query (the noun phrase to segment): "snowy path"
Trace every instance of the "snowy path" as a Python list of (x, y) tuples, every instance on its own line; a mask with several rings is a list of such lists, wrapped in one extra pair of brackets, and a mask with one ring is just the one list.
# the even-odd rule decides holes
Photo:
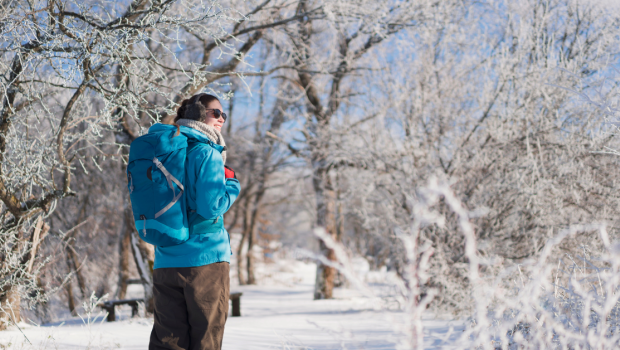
[[(267, 349), (395, 349), (398, 335), (393, 329), (403, 313), (376, 310), (376, 302), (357, 296), (352, 291), (338, 290), (333, 300), (312, 301), (311, 270), (288, 286), (276, 281), (292, 280), (281, 270), (268, 286), (233, 286), (232, 290), (244, 292), (241, 302), (242, 317), (229, 317), (225, 330), (223, 350)], [(18, 329), (0, 332), (0, 348), (19, 349), (133, 349), (147, 349), (152, 320), (141, 318), (128, 319), (129, 308), (122, 308), (120, 320), (113, 323), (97, 322), (88, 327), (79, 318), (69, 320), (62, 324), (23, 327), (23, 332), (33, 345), (29, 345)], [(448, 329), (448, 322), (428, 320), (425, 324), (425, 347), (429, 349), (444, 349), (447, 345), (441, 340)], [(300, 276), (300, 269), (313, 267), (297, 266), (295, 270), (295, 276)], [(460, 332), (456, 330), (449, 342), (453, 342)]]
[(239, 318), (230, 318), (226, 326), (224, 347), (231, 350), (248, 348), (247, 344), (252, 344), (252, 349), (296, 348), (327, 349), (340, 349), (340, 343), (350, 345), (346, 348), (363, 349), (394, 349), (393, 333), (389, 325), (388, 314), (370, 309), (365, 305), (354, 300), (334, 300), (312, 301), (312, 288), (300, 288), (296, 290), (268, 289), (245, 287), (243, 291), (245, 314)]
[[(401, 318), (402, 314), (398, 313), (374, 310), (367, 299), (352, 297), (345, 299), (312, 301), (312, 285), (305, 288), (290, 289), (250, 287), (243, 288), (244, 295), (243, 318), (230, 318), (226, 326), (224, 348), (232, 350), (251, 349), (363, 349), (372, 350), (395, 349), (398, 335), (393, 330), (393, 324)], [(425, 321), (427, 338), (425, 344), (428, 349), (443, 349), (445, 344), (441, 339), (448, 329), (446, 321)], [(458, 335), (455, 331), (452, 341)]]

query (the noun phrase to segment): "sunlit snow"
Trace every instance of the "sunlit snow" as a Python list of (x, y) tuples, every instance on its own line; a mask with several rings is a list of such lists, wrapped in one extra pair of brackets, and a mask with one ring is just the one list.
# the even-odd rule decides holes
[[(335, 299), (316, 301), (312, 300), (315, 271), (315, 264), (287, 259), (258, 266), (262, 283), (255, 286), (238, 286), (233, 277), (231, 290), (244, 292), (241, 301), (242, 317), (229, 317), (226, 325), (223, 350), (263, 349), (396, 349), (399, 337), (398, 329), (402, 324), (402, 312), (385, 310), (386, 301), (379, 299), (369, 299), (350, 289), (340, 288), (335, 289)], [(153, 318), (136, 317), (130, 319), (130, 307), (120, 307), (117, 312), (117, 322), (107, 323), (102, 314), (88, 324), (88, 319), (74, 318), (52, 324), (36, 326), (20, 323), (23, 334), (15, 327), (0, 334), (0, 345), (12, 349), (147, 349)], [(430, 320), (425, 320), (425, 343), (427, 349), (443, 349), (449, 347), (444, 338), (449, 337), (453, 341), (462, 332), (462, 323)], [(133, 296), (139, 296), (140, 288), (133, 288)], [(449, 335), (450, 325), (454, 328)], [(381, 284), (375, 284), (377, 288), (381, 288)]]

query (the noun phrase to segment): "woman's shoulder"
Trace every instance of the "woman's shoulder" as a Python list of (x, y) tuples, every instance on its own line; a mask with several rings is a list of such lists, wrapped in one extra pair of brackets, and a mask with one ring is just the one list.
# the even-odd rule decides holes
[(219, 158), (220, 162), (222, 162), (221, 155), (214, 146), (210, 143), (196, 142), (198, 143), (190, 143), (188, 147), (188, 151), (187, 156), (189, 160), (197, 163), (206, 161), (210, 160), (214, 158)]
[(188, 157), (197, 158), (205, 158), (210, 156), (215, 150), (209, 143), (201, 142), (189, 142), (188, 149), (187, 153)]

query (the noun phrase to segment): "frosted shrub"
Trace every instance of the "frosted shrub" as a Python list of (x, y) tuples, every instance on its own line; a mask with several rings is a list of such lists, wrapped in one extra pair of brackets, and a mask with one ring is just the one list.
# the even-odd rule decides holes
[[(468, 326), (455, 346), (465, 349), (606, 349), (620, 347), (620, 306), (618, 302), (620, 285), (620, 244), (611, 244), (605, 225), (575, 226), (561, 232), (546, 243), (536, 258), (509, 266), (496, 259), (480, 256), (471, 217), (480, 215), (479, 211), (467, 211), (455, 196), (447, 182), (432, 178), (426, 187), (418, 190), (413, 207), (412, 221), (410, 227), (399, 227), (395, 230), (405, 252), (404, 266), (395, 285), (405, 318), (394, 323), (395, 330), (401, 335), (399, 349), (423, 349), (423, 329), (422, 318), (430, 303), (441, 294), (440, 290), (428, 286), (433, 249), (420, 233), (423, 228), (430, 225), (443, 226), (448, 215), (455, 215), (459, 225), (459, 232), (452, 233), (463, 235), (467, 260), (466, 270), (470, 288), (461, 290), (471, 305)], [(321, 230), (315, 230), (316, 235), (336, 253), (337, 262), (321, 261), (338, 269), (358, 288), (368, 296), (374, 292), (356, 274), (343, 246), (333, 240)], [(592, 246), (582, 246), (579, 253), (567, 252), (564, 246), (567, 241), (575, 240), (575, 235), (584, 235), (596, 232), (600, 240), (592, 239)], [(441, 201), (451, 212), (439, 212), (434, 209)], [(597, 241), (602, 242), (600, 250), (594, 247)]]
[[(522, 263), (493, 270), (494, 259), (480, 258), (473, 227), (469, 220), (475, 213), (464, 209), (447, 184), (432, 179), (428, 187), (421, 191), (423, 200), (418, 202), (414, 222), (426, 222), (442, 223), (442, 216), (428, 209), (441, 198), (458, 217), (460, 231), (465, 237), (465, 250), (468, 261), (468, 276), (471, 288), (465, 292), (471, 295), (473, 311), (469, 327), (458, 342), (463, 348), (502, 349), (594, 349), (617, 348), (620, 344), (618, 290), (620, 286), (620, 244), (611, 244), (605, 225), (575, 226), (561, 232), (546, 243), (538, 256)], [(575, 235), (583, 235), (596, 231), (602, 243), (602, 252), (595, 256), (586, 245), (581, 247), (581, 253), (568, 253), (562, 250), (566, 241), (575, 240)], [(409, 261), (409, 269), (416, 272), (421, 284), (427, 279), (423, 253), (418, 253), (417, 259)], [(412, 322), (420, 324), (421, 315), (408, 313), (408, 317)], [(411, 328), (407, 336), (421, 334), (421, 330)], [(417, 336), (417, 348), (421, 347), (421, 336)], [(420, 299), (419, 304), (430, 303), (425, 299)], [(479, 272), (488, 271), (486, 275)]]
[[(620, 258), (618, 256), (620, 245), (610, 245), (605, 228), (606, 227), (576, 227), (563, 232), (548, 242), (539, 258), (530, 262), (518, 265), (513, 271), (504, 271), (504, 275), (497, 278), (496, 283), (485, 285), (486, 294), (475, 296), (476, 304), (483, 304), (482, 298), (492, 298), (493, 302), (487, 308), (487, 313), (481, 316), (485, 322), (477, 322), (476, 318), (472, 318), (472, 326), (467, 333), (473, 343), (482, 348), (537, 349), (543, 348), (566, 349), (595, 349), (618, 348), (620, 339), (618, 332), (620, 324), (618, 299)], [(595, 256), (588, 251), (587, 247), (583, 247), (582, 254), (573, 255), (559, 252), (557, 248), (563, 239), (568, 239), (575, 234), (593, 230), (598, 230), (605, 247), (601, 255)], [(512, 289), (508, 289), (509, 285), (505, 282), (512, 282)], [(510, 278), (501, 278), (510, 273)]]
[[(429, 209), (441, 199), (445, 199), (452, 209), (460, 216), (466, 238), (466, 251), (474, 268), (470, 269), (470, 278), (473, 282), (478, 280), (478, 259), (475, 253), (475, 239), (473, 230), (467, 221), (467, 213), (449, 189), (448, 184), (439, 182), (434, 177), (430, 182), (428, 187), (421, 189), (418, 194), (418, 200), (413, 205), (412, 223), (407, 227), (400, 227), (394, 228), (398, 238), (403, 244), (404, 256), (401, 269), (394, 285), (398, 299), (406, 316), (404, 322), (398, 321), (394, 323), (395, 330), (403, 336), (399, 342), (399, 349), (423, 348), (423, 333), (422, 316), (439, 291), (424, 285), (429, 281), (430, 260), (434, 252), (429, 241), (420, 234), (424, 226), (433, 225), (444, 226), (445, 218), (440, 214)], [(335, 241), (321, 229), (316, 229), (315, 234), (335, 253), (336, 263), (321, 256), (316, 257), (323, 264), (337, 268), (351, 283), (355, 287), (368, 296), (373, 296), (373, 291), (357, 274), (343, 246)]]

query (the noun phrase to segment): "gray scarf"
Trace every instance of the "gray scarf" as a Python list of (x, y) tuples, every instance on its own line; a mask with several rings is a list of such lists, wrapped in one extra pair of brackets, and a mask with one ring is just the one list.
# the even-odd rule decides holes
[(202, 122), (196, 120), (186, 119), (178, 119), (176, 124), (188, 127), (199, 131), (209, 138), (213, 142), (219, 145), (224, 147), (224, 149), (221, 153), (222, 158), (225, 165), (226, 159), (226, 145), (223, 137), (221, 133), (217, 129)]

